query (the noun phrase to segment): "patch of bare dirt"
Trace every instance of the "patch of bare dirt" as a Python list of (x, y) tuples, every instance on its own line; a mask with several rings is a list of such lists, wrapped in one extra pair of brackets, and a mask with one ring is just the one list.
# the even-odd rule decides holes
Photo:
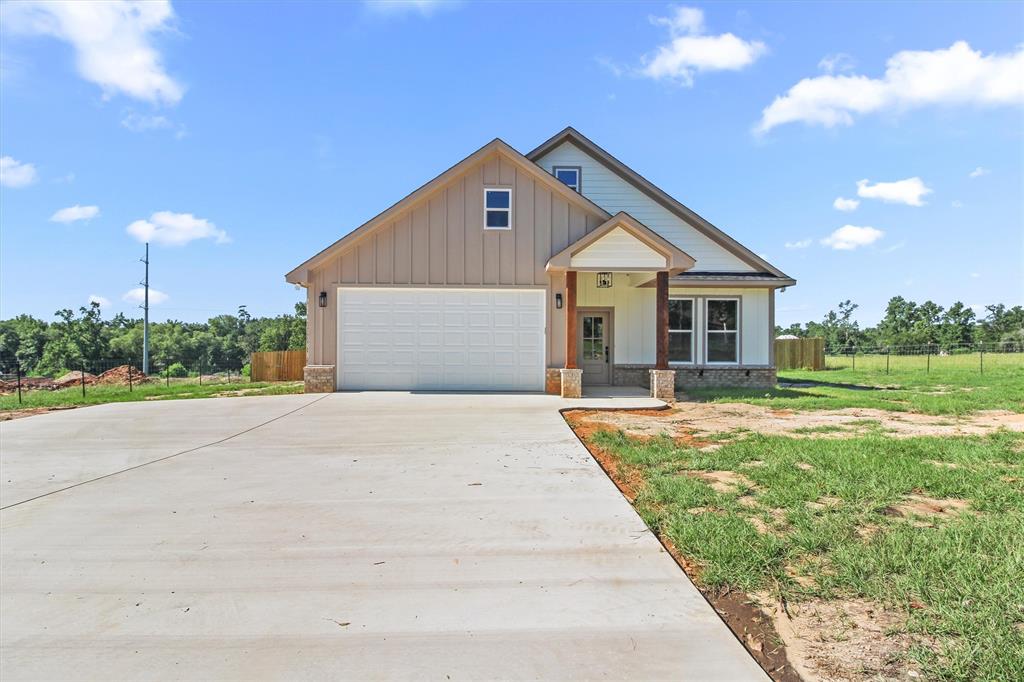
[(905, 497), (903, 502), (889, 507), (885, 511), (889, 514), (895, 516), (910, 517), (915, 516), (933, 518), (951, 518), (963, 513), (969, 513), (970, 500), (951, 498), (937, 499), (918, 494), (913, 494)]
[(685, 475), (701, 479), (708, 483), (710, 487), (718, 492), (729, 494), (735, 492), (741, 488), (754, 488), (753, 482), (743, 474), (732, 471), (697, 471), (691, 470), (685, 472)]
[(50, 412), (70, 409), (74, 409), (81, 406), (75, 405), (61, 406), (39, 407), (10, 410), (0, 411), (0, 422), (6, 421), (43, 414)]
[[(674, 408), (666, 410), (575, 411), (581, 420), (593, 419), (633, 436), (654, 437), (665, 434), (684, 444), (700, 448), (712, 448), (718, 445), (708, 440), (711, 435), (736, 431), (738, 427), (747, 432), (803, 438), (850, 438), (881, 430), (894, 437), (983, 435), (1001, 428), (1024, 432), (1024, 414), (1001, 410), (982, 411), (973, 415), (953, 418), (865, 408), (847, 408), (839, 410), (796, 412), (740, 403), (677, 403)], [(841, 430), (806, 433), (808, 429), (835, 428)]]
[(900, 632), (906, 617), (866, 600), (858, 599), (825, 601), (814, 599), (795, 604), (782, 602), (765, 594), (757, 594), (757, 598), (770, 618), (785, 645), (790, 662), (804, 680), (819, 680), (823, 682), (848, 682), (866, 680), (904, 680), (919, 676), (920, 672), (914, 662), (906, 659), (905, 652), (921, 640)]

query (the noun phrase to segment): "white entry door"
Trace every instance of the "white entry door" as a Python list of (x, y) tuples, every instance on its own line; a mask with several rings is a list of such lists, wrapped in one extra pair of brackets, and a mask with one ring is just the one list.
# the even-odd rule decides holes
[(542, 391), (544, 387), (545, 346), (545, 292), (538, 290), (340, 288), (338, 299), (338, 388), (344, 390), (482, 390)]

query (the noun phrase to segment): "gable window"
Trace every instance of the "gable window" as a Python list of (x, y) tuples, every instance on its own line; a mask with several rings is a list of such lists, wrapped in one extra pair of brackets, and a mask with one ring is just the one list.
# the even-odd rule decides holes
[(485, 229), (511, 229), (511, 198), (512, 190), (508, 188), (484, 188), (484, 206), (485, 218), (484, 225)]
[(694, 325), (694, 299), (670, 299), (668, 308), (669, 316), (669, 333), (668, 356), (669, 362), (676, 363), (692, 363), (694, 352), (694, 339), (693, 335)]
[(706, 305), (706, 359), (709, 364), (737, 364), (739, 360), (739, 299), (722, 299), (708, 298)]
[(581, 191), (581, 169), (578, 167), (567, 167), (555, 166), (552, 171), (554, 176), (560, 181), (578, 193)]

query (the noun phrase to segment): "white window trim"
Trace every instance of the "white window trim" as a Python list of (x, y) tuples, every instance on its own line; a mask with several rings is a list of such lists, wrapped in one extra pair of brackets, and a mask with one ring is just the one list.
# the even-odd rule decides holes
[[(483, 226), (485, 230), (509, 231), (513, 228), (512, 201), (513, 199), (511, 187), (484, 187), (483, 200), (484, 213), (483, 216)], [(509, 200), (509, 208), (487, 208), (487, 192), (504, 192), (508, 194)], [(487, 226), (487, 215), (491, 211), (508, 213), (508, 225), (504, 227)]]
[[(575, 186), (564, 183), (568, 187), (574, 191), (581, 194), (581, 187), (582, 183), (581, 179), (582, 173), (582, 169), (577, 166), (552, 166), (552, 174), (558, 180), (558, 171), (563, 170), (573, 171), (576, 172), (576, 182)], [(563, 182), (560, 179), (559, 182)]]
[[(709, 297), (705, 298), (703, 313), (704, 345), (705, 365), (729, 366), (741, 365), (742, 349), (741, 335), (742, 319), (742, 302), (740, 297), (732, 296), (721, 296), (717, 297)], [(734, 301), (736, 304), (736, 322), (737, 326), (735, 330), (721, 330), (713, 331), (709, 330), (707, 322), (708, 318), (707, 308), (710, 301)], [(708, 358), (708, 336), (715, 333), (719, 334), (732, 333), (736, 333), (736, 361), (710, 361)]]
[[(669, 360), (669, 366), (688, 366), (695, 365), (697, 360), (696, 356), (697, 312), (696, 298), (688, 296), (670, 296), (670, 300), (691, 301), (691, 327), (689, 330), (691, 342), (690, 354), (691, 360), (687, 361)], [(674, 332), (670, 327), (669, 332), (670, 338), (673, 333), (682, 333), (688, 330), (680, 330)]]

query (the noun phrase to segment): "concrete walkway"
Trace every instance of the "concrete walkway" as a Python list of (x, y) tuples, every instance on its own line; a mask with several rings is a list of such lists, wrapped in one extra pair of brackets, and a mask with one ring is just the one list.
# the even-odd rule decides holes
[[(26, 679), (616, 679), (767, 680), (585, 450), (556, 411), (567, 402), (541, 395), (357, 393), (113, 404), (21, 419), (1, 424), (0, 665), (5, 682)], [(653, 404), (647, 399), (614, 397), (573, 402), (579, 406)]]

